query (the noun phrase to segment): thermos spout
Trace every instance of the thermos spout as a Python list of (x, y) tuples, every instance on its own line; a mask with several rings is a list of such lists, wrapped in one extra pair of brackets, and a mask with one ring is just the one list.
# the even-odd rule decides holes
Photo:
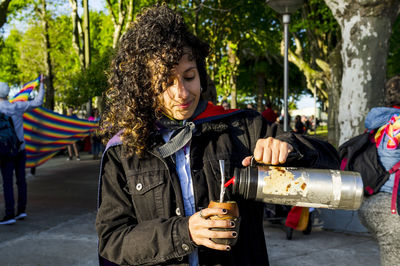
[(353, 210), (357, 210), (361, 205), (363, 197), (363, 184), (360, 174), (356, 172), (320, 169), (295, 168), (289, 167), (261, 166), (259, 165), (235, 170), (235, 181), (233, 187), (233, 193), (242, 196), (247, 199), (269, 203), (287, 205), (308, 207)]

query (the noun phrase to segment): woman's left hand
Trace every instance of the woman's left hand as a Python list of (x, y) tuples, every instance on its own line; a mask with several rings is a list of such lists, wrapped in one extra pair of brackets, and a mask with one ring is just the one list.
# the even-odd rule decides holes
[[(259, 139), (256, 144), (253, 154), (254, 154), (254, 159), (258, 162), (265, 164), (276, 165), (285, 163), (289, 153), (293, 151), (293, 147), (289, 143), (270, 137), (264, 139)], [(242, 162), (242, 165), (246, 167), (251, 164), (251, 156), (247, 156)]]

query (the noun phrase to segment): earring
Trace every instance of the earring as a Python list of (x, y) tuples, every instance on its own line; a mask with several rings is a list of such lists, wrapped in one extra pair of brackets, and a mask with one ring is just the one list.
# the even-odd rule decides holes
[(200, 86), (200, 92), (204, 91), (203, 90), (202, 86), (201, 88)]

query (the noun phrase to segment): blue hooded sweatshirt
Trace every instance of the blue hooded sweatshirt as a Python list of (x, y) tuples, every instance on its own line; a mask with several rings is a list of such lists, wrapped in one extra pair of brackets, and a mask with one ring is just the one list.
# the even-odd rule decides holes
[[(400, 109), (396, 108), (386, 107), (377, 107), (371, 109), (367, 116), (365, 120), (365, 127), (369, 130), (374, 130), (379, 128), (387, 124), (394, 115), (400, 115)], [(378, 148), (378, 157), (380, 161), (386, 170), (390, 170), (400, 159), (400, 145), (395, 149), (391, 150), (387, 149), (387, 144), (389, 140), (388, 136), (384, 135), (382, 140)], [(388, 192), (391, 193), (393, 188), (395, 174), (391, 174), (390, 177), (385, 184), (381, 187), (380, 191)]]
[(24, 101), (19, 101), (11, 103), (5, 98), (0, 99), (0, 112), (8, 116), (12, 117), (13, 124), (18, 138), (22, 143), (20, 147), (20, 151), (21, 150), (25, 149), (24, 135), (23, 122), (23, 113), (32, 110), (37, 107), (41, 106), (43, 102), (45, 92), (43, 82), (41, 82), (39, 87), (39, 91), (37, 95), (34, 100)]

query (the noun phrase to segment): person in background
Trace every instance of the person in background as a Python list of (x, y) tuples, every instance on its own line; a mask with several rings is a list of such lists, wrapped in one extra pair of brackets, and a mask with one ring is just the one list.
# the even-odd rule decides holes
[[(276, 123), (280, 124), (281, 125), (285, 124), (284, 123), (284, 119), (285, 115), (283, 111), (282, 111), (280, 116), (278, 117), (277, 118)], [(290, 128), (291, 121), (291, 117), (289, 113), (288, 114), (288, 120), (287, 118), (288, 124), (288, 128)]]
[(298, 134), (304, 134), (305, 130), (305, 127), (301, 120), (301, 116), (300, 115), (296, 115), (295, 120), (294, 132)]
[(320, 122), (318, 118), (317, 118), (313, 115), (311, 115), (309, 119), (311, 127), (311, 131), (316, 131), (317, 127), (318, 127)]
[(305, 134), (309, 133), (309, 131), (313, 131), (312, 125), (311, 124), (310, 119), (308, 119), (305, 115), (303, 120), (303, 116), (302, 119), (303, 124), (304, 122), (305, 128)]
[(265, 109), (262, 113), (262, 115), (267, 121), (271, 123), (275, 123), (277, 121), (278, 117), (278, 115), (276, 111), (272, 109), (272, 104), (269, 102), (266, 103)]
[[(0, 113), (5, 115), (11, 117), (18, 139), (21, 143), (18, 154), (14, 157), (1, 158), (1, 172), (3, 179), (3, 189), (5, 204), (5, 217), (0, 221), (0, 225), (12, 224), (19, 220), (23, 219), (27, 217), (26, 211), (27, 201), (27, 187), (25, 175), (26, 154), (24, 137), (23, 120), (23, 113), (31, 110), (42, 105), (44, 97), (44, 78), (42, 74), (38, 95), (33, 100), (23, 101), (18, 101), (11, 103), (8, 100), (8, 96), (10, 89), (7, 83), (3, 82), (0, 82)], [(13, 180), (13, 174), (15, 170), (16, 181), (18, 194), (17, 211), (15, 214), (15, 208)]]
[[(95, 160), (99, 159), (99, 153), (101, 152), (102, 148), (101, 138), (99, 134), (99, 130), (97, 128), (96, 130), (92, 132), (90, 136), (91, 144), (91, 150), (93, 157), (94, 161)], [(99, 122), (100, 120), (100, 118), (99, 113), (97, 108), (94, 108), (91, 115), (88, 119), (90, 121)]]
[(225, 110), (229, 110), (230, 108), (230, 106), (228, 102), (227, 101), (223, 101), (221, 105), (222, 105), (222, 106)]
[(36, 174), (36, 167), (31, 167), (28, 174), (26, 176), (27, 179), (32, 178), (34, 178)]
[[(396, 193), (393, 187), (399, 185), (395, 177), (396, 173), (392, 173), (387, 181), (383, 184), (378, 193), (371, 196), (365, 197), (363, 202), (358, 212), (359, 217), (361, 222), (378, 241), (380, 252), (381, 265), (386, 266), (399, 265), (400, 261), (400, 214), (398, 213), (400, 200), (397, 201), (397, 213), (392, 213), (391, 209), (392, 193)], [(375, 139), (378, 144), (377, 151), (379, 161), (387, 171), (400, 161), (400, 148), (399, 144), (400, 138), (400, 74), (390, 79), (385, 86), (385, 107), (378, 107), (372, 108), (365, 118), (365, 128), (370, 131), (374, 129), (375, 135)], [(399, 193), (396, 198), (399, 199)]]
[(255, 110), (254, 106), (252, 104), (248, 104), (247, 103), (246, 108), (251, 110)]
[[(103, 135), (108, 144), (104, 153), (100, 173), (98, 209), (96, 223), (101, 263), (112, 263), (120, 265), (268, 265), (268, 258), (263, 227), (263, 203), (245, 200), (232, 194), (231, 186), (227, 189), (224, 200), (237, 202), (241, 219), (238, 233), (232, 229), (236, 226), (234, 220), (209, 220), (209, 216), (225, 214), (227, 209), (207, 207), (210, 201), (219, 199), (221, 180), (219, 160), (225, 160), (225, 176), (232, 176), (234, 169), (249, 166), (253, 154), (256, 161), (275, 165), (283, 163), (313, 167), (338, 168), (339, 161), (335, 149), (325, 142), (290, 133), (284, 133), (277, 124), (268, 125), (257, 111), (244, 109), (226, 110), (203, 100), (202, 96), (207, 88), (207, 80), (205, 59), (209, 51), (209, 46), (191, 33), (180, 15), (163, 5), (150, 8), (139, 14), (134, 23), (123, 36), (111, 64), (110, 88), (107, 92), (107, 102), (101, 125)], [(217, 244), (210, 238), (224, 238), (237, 239), (236, 245)], [(212, 228), (221, 228), (227, 231), (209, 230)]]
[(315, 128), (316, 130), (319, 126), (321, 121), (317, 116), (315, 119)]
[[(71, 161), (73, 159), (72, 148), (73, 150), (77, 161), (80, 161), (79, 151), (78, 150), (76, 142), (74, 142), (74, 143), (67, 146), (68, 156), (67, 161)], [(73, 118), (77, 118), (76, 114), (74, 114), (74, 110), (73, 107), (68, 107), (67, 112), (67, 116), (71, 116)]]

